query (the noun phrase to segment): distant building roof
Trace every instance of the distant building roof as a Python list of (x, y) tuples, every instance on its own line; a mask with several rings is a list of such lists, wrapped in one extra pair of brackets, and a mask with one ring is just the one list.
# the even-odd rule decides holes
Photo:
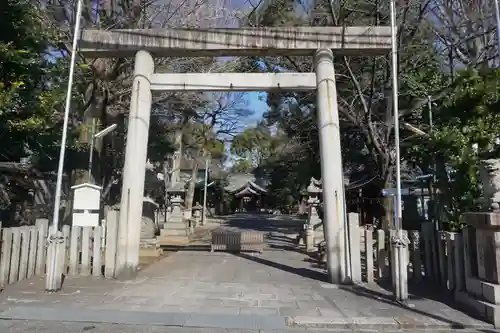
[(228, 175), (228, 184), (225, 188), (226, 191), (233, 193), (241, 192), (247, 188), (252, 189), (252, 191), (256, 191), (262, 193), (267, 191), (266, 188), (267, 188), (268, 182), (262, 178), (256, 176), (252, 174), (244, 173), (237, 173)]

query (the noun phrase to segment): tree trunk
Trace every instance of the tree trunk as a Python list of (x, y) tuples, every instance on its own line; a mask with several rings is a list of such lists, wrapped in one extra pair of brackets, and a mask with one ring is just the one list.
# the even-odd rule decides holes
[(395, 196), (382, 196), (382, 190), (395, 187), (391, 179), (390, 172), (389, 172), (378, 185), (376, 189), (376, 193), (373, 194), (373, 197), (379, 197), (380, 199), (379, 209), (376, 210), (381, 212), (377, 214), (380, 220), (380, 226), (383, 230), (387, 230), (394, 229), (394, 208)]
[(163, 162), (164, 186), (164, 195), (165, 195), (163, 204), (167, 205), (168, 197), (168, 191), (171, 181), (171, 177), (172, 177), (168, 159)]
[(394, 224), (394, 202), (395, 198), (392, 196), (387, 196), (382, 198), (382, 202), (384, 215), (381, 218), (381, 226), (383, 230), (387, 230), (394, 229), (395, 225)]
[[(90, 182), (90, 174), (88, 168), (88, 158), (90, 151), (89, 149), (85, 152), (79, 152), (75, 155), (79, 157), (75, 163), (76, 167), (70, 175), (70, 186), (72, 186)], [(60, 225), (72, 225), (72, 217), (73, 195), (71, 189), (66, 198), (62, 216), (59, 222)], [(91, 127), (92, 125), (92, 118), (86, 116), (84, 125), (81, 129), (80, 127), (79, 140), (80, 143), (87, 144), (90, 150), (90, 142), (92, 139)]]
[(186, 219), (190, 219), (192, 215), (192, 210), (194, 197), (197, 181), (199, 162), (195, 160), (193, 164), (191, 176), (191, 179), (189, 183), (185, 198), (185, 203), (184, 218)]

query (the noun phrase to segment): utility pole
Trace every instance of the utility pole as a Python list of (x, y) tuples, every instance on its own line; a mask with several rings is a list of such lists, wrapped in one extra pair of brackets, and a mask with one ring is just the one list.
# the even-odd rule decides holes
[(80, 31), (80, 24), (83, 4), (82, 0), (78, 0), (77, 6), (70, 64), (67, 91), (63, 124), (62, 136), (60, 146), (60, 153), (58, 166), (56, 186), (54, 202), (53, 217), (49, 233), (48, 242), (47, 269), (46, 282), (45, 287), (46, 291), (58, 291), (61, 287), (61, 278), (62, 272), (57, 271), (62, 268), (60, 250), (62, 252), (61, 245), (64, 245), (64, 239), (58, 229), (62, 182), (65, 155), (69, 117), (71, 105), (72, 89), (76, 56), (78, 36)]
[(395, 0), (390, 0), (391, 41), (392, 49), (392, 74), (393, 96), (394, 127), (395, 135), (396, 171), (396, 202), (397, 206), (395, 219), (396, 235), (391, 238), (391, 250), (393, 253), (393, 264), (396, 265), (394, 272), (396, 273), (395, 280), (395, 295), (397, 301), (404, 302), (408, 300), (407, 280), (406, 265), (406, 249), (407, 243), (405, 237), (403, 237), (402, 223), (402, 206), (401, 183), (401, 163), (400, 150), (399, 119), (398, 86), (398, 63), (396, 9)]

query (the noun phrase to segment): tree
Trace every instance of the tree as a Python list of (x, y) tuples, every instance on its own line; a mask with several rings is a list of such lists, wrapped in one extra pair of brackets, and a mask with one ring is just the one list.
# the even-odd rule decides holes
[(54, 129), (58, 121), (56, 110), (60, 107), (64, 91), (58, 76), (61, 75), (61, 68), (58, 63), (50, 60), (49, 48), (52, 35), (37, 15), (38, 9), (30, 1), (20, 0), (6, 0), (1, 4), (0, 37), (0, 138), (3, 144), (0, 150), (0, 160), (17, 161), (22, 157), (33, 155), (43, 156), (57, 144)]
[[(133, 59), (89, 59), (78, 53), (77, 58), (77, 72), (75, 77), (71, 126), (70, 133), (74, 134), (80, 158), (76, 158), (68, 151), (67, 171), (72, 177), (72, 183), (84, 182), (88, 178), (86, 160), (92, 136), (89, 129), (97, 118), (98, 129), (115, 123), (119, 125), (116, 131), (94, 146), (96, 151), (94, 155), (98, 165), (96, 178), (100, 184), (115, 183), (119, 176), (118, 170), (123, 167), (126, 129), (126, 117), (129, 107), (133, 63)], [(219, 0), (185, 1), (170, 0), (166, 1), (129, 1), (85, 0), (82, 16), (82, 27), (87, 28), (112, 29), (183, 27), (208, 27), (230, 24), (233, 19), (233, 9), (220, 6)], [(179, 114), (191, 114), (206, 104), (203, 93), (165, 93), (154, 96), (151, 134), (159, 136), (150, 138), (151, 142), (160, 141), (166, 145), (157, 144), (148, 153), (148, 157), (154, 160), (166, 158), (172, 145), (171, 135), (158, 127), (165, 126), (169, 131), (176, 129), (165, 125), (170, 118), (181, 122), (184, 117)], [(75, 17), (73, 0), (38, 0), (39, 14), (42, 18), (44, 25), (52, 30), (55, 36), (51, 41), (53, 54), (61, 65), (68, 66)], [(155, 59), (157, 71), (176, 72), (194, 72), (215, 71), (222, 66), (213, 58), (167, 58)], [(114, 193), (111, 197), (120, 198), (119, 193)], [(118, 191), (120, 186), (114, 186)]]
[(198, 180), (198, 172), (200, 164), (204, 163), (205, 160), (209, 159), (217, 160), (223, 159), (225, 151), (224, 143), (218, 139), (210, 126), (205, 124), (195, 123), (190, 123), (183, 128), (185, 132), (183, 146), (185, 147), (187, 156), (192, 160), (191, 169), (191, 175), (185, 198), (185, 218), (191, 218), (193, 203), (196, 185)]
[[(182, 146), (185, 154), (193, 161), (192, 166), (192, 173), (185, 199), (185, 218), (191, 217), (191, 211), (197, 179), (199, 166), (209, 158), (212, 164), (222, 164), (226, 158), (225, 143), (234, 133), (240, 129), (245, 118), (253, 112), (248, 109), (243, 94), (223, 93), (208, 94), (204, 107), (197, 110), (192, 114), (190, 118), (185, 117), (182, 124), (183, 140)], [(224, 66), (231, 65), (225, 62)]]
[(234, 173), (248, 173), (252, 171), (253, 169), (251, 162), (247, 159), (243, 159), (245, 158), (241, 159), (237, 159), (236, 162), (235, 160), (231, 168), (231, 172)]
[[(419, 0), (412, 0), (397, 4), (399, 67), (400, 88), (399, 86), (400, 121), (424, 122), (423, 111), (429, 95), (433, 101), (439, 101), (452, 91), (450, 76), (445, 65), (449, 61), (453, 68), (457, 63), (453, 55), (462, 49), (461, 57), (466, 54), (472, 66), (484, 64), (484, 52), (490, 45), (491, 30), (484, 30), (485, 25), (469, 11), (465, 20), (454, 10), (461, 6), (461, 11), (467, 10), (466, 2)], [(335, 60), (338, 96), (343, 145), (344, 169), (361, 170), (372, 179), (370, 187), (365, 186), (366, 196), (372, 197), (379, 196), (381, 188), (390, 187), (394, 184), (394, 131), (390, 55), (383, 57), (338, 56)], [(267, 1), (267, 6), (258, 16), (249, 20), (248, 25), (282, 26), (301, 24), (318, 26), (389, 25), (389, 3), (377, 1), (338, 2), (334, 1), (316, 1), (313, 10), (296, 11), (296, 1)], [(315, 94), (269, 94), (268, 100), (274, 120), (286, 117), (299, 118), (289, 111), (290, 106), (304, 115), (301, 119), (313, 119), (315, 111)], [(313, 70), (311, 59), (307, 57), (286, 57), (249, 59), (246, 65), (248, 70), (285, 71), (309, 72)], [(390, 227), (392, 203), (386, 200), (384, 226)], [(486, 19), (489, 7), (481, 3), (481, 17)], [(316, 133), (315, 122), (310, 122), (309, 133)], [(470, 49), (473, 45), (476, 52), (463, 53), (466, 48)], [(454, 16), (452, 21), (446, 21), (446, 15)], [(317, 147), (317, 141), (310, 140), (310, 144)], [(439, 20), (435, 20), (439, 8), (440, 13)], [(463, 23), (468, 29), (460, 29)]]
[(498, 64), (498, 51), (496, 48), (497, 34), (495, 23), (493, 19), (495, 7), (492, 0), (471, 1), (457, 0), (458, 1), (438, 0), (428, 3), (429, 17), (428, 23), (430, 27), (435, 34), (438, 42), (437, 50), (441, 55), (444, 63), (452, 74), (464, 67), (493, 66)]
[(231, 152), (244, 159), (253, 167), (258, 167), (268, 158), (275, 152), (278, 142), (272, 135), (269, 128), (262, 123), (260, 123), (255, 127), (247, 128), (241, 133), (235, 136), (231, 142)]
[[(500, 69), (486, 69), (479, 70), (470, 69), (458, 72), (452, 92), (434, 112), (434, 126), (429, 136), (421, 138), (408, 148), (407, 156), (424, 169), (436, 172), (437, 184), (441, 194), (440, 199), (443, 209), (441, 218), (450, 224), (450, 228), (459, 228), (460, 221), (459, 216), (465, 212), (479, 210), (482, 205), (482, 190), (479, 178), (479, 169), (480, 160), (499, 156), (500, 148), (496, 143), (500, 135), (500, 115), (497, 110), (500, 105), (500, 96), (498, 88), (500, 84)], [(477, 151), (473, 148), (477, 144)]]

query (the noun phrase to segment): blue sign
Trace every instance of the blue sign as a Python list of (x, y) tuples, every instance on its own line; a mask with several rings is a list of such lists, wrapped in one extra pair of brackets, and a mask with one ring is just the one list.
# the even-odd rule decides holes
[[(393, 188), (384, 188), (386, 189), (382, 189), (381, 194), (384, 196), (395, 196), (397, 192), (397, 189)], [(401, 191), (401, 195), (408, 195), (410, 194), (410, 190), (406, 188), (402, 188)]]

